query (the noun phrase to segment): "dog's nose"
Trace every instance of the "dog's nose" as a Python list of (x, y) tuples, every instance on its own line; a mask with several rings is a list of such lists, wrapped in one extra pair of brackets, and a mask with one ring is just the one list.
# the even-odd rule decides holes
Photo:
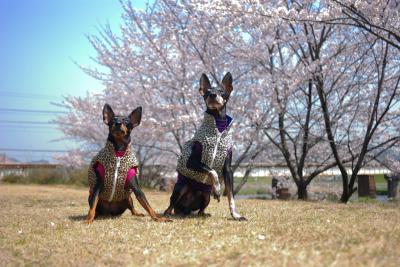
[(211, 98), (216, 98), (217, 96), (217, 94), (213, 93), (212, 93), (208, 96)]

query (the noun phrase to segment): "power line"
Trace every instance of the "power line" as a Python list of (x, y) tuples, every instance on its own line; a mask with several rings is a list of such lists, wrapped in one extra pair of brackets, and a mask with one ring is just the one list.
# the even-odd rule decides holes
[[(39, 125), (61, 125), (61, 123), (53, 122), (49, 121), (45, 122), (41, 121), (20, 121), (4, 120), (0, 120), (0, 123), (7, 124), (16, 124), (23, 125), (21, 124)], [(73, 124), (69, 123), (62, 123), (62, 125), (71, 126), (73, 126)]]
[(43, 159), (47, 157), (50, 158), (51, 158), (55, 155), (54, 154), (48, 153), (34, 153), (28, 152), (30, 153), (16, 152), (10, 152), (6, 153), (0, 152), (0, 158), (4, 156), (5, 156), (8, 158), (23, 158), (21, 157), (30, 158)]
[(43, 153), (41, 152), (50, 153), (64, 153), (69, 151), (67, 150), (53, 150), (35, 149), (27, 149), (9, 148), (0, 148), (0, 151), (18, 152), (36, 152)]
[(51, 114), (67, 114), (67, 112), (65, 111), (40, 110), (23, 109), (5, 108), (0, 108), (0, 112), (15, 112), (30, 113), (34, 113)]
[(14, 125), (0, 124), (0, 128), (15, 129), (22, 129), (41, 130), (41, 129), (45, 130), (49, 130), (53, 131), (57, 130), (58, 131), (57, 127), (56, 129), (55, 127), (59, 126), (55, 124), (49, 125), (43, 125), (39, 126), (31, 125), (25, 125), (22, 127), (19, 125)]
[(18, 121), (4, 120), (0, 120), (0, 123), (11, 124), (24, 124), (41, 125), (48, 125), (54, 124), (56, 123), (50, 122), (42, 122), (26, 121)]
[(20, 92), (10, 91), (0, 91), (0, 95), (4, 97), (21, 98), (30, 98), (45, 99), (49, 100), (60, 99), (63, 97), (59, 96), (42, 94), (37, 94)]

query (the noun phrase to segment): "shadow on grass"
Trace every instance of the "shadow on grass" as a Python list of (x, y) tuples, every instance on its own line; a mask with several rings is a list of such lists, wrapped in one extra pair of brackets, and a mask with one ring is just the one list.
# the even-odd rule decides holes
[[(157, 215), (161, 217), (166, 217), (175, 220), (196, 219), (206, 219), (212, 217), (212, 215), (208, 213), (204, 215), (199, 215), (196, 213), (189, 214), (187, 215), (177, 214), (173, 214), (170, 216), (166, 216), (162, 213), (157, 213)], [(122, 214), (120, 215), (96, 215), (95, 220), (103, 220), (116, 219), (122, 216)], [(87, 215), (72, 215), (74, 216), (69, 216), (68, 219), (72, 221), (80, 221), (84, 222), (86, 219)], [(138, 216), (131, 216), (133, 217), (142, 218), (144, 217)], [(143, 216), (148, 218), (148, 215)]]
[[(126, 211), (121, 214), (116, 215), (108, 214), (97, 214), (96, 213), (95, 220), (102, 220), (117, 219), (127, 212), (129, 212), (130, 211)], [(87, 216), (88, 215), (74, 215), (67, 218), (72, 221), (85, 221)], [(148, 213), (143, 216), (137, 216), (131, 215), (131, 217), (136, 218), (142, 218), (149, 217)], [(156, 214), (160, 217), (164, 217), (165, 216), (161, 213), (158, 213)], [(193, 217), (198, 217), (197, 215), (193, 215)]]
[(195, 219), (206, 219), (212, 217), (212, 215), (207, 213), (204, 215), (199, 215), (195, 213), (190, 214), (186, 215), (182, 214), (173, 214), (169, 216), (164, 216), (162, 213), (158, 215), (165, 217), (175, 220)]
[[(95, 220), (104, 220), (115, 219), (121, 217), (122, 213), (121, 215), (97, 215), (95, 218)], [(68, 216), (69, 220), (74, 221), (85, 221), (87, 216), (88, 215), (75, 215), (73, 216)]]
[[(212, 215), (207, 213), (204, 215), (199, 215), (195, 213), (191, 213), (193, 214), (186, 215), (176, 214), (172, 214), (171, 216), (167, 216), (167, 218), (169, 218), (173, 220), (181, 220), (192, 219), (205, 220), (212, 217)], [(248, 221), (247, 219), (243, 220), (235, 220), (235, 219), (230, 217), (226, 220), (231, 221), (244, 222)], [(163, 216), (162, 214), (159, 215)]]
[(69, 218), (68, 216), (69, 220), (74, 221), (84, 221), (86, 219), (86, 215), (75, 215), (73, 216), (69, 216)]

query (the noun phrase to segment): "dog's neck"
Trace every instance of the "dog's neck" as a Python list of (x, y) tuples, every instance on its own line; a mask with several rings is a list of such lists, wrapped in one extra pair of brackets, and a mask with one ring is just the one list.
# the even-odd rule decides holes
[(226, 108), (225, 106), (220, 109), (221, 110), (216, 109), (210, 110), (212, 109), (207, 108), (206, 112), (211, 115), (216, 119), (225, 119), (226, 117)]
[(113, 144), (115, 152), (116, 151), (126, 151), (131, 141), (130, 135), (125, 136), (122, 140), (116, 140), (113, 135), (109, 134), (107, 140), (111, 142)]

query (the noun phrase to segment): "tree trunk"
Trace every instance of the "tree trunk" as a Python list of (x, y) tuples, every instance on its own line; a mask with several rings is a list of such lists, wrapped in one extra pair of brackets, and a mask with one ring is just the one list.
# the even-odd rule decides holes
[(341, 195), (340, 201), (343, 203), (347, 203), (351, 196), (352, 195), (350, 195), (348, 190), (343, 190), (342, 197)]
[(350, 191), (348, 185), (348, 177), (347, 172), (341, 172), (342, 176), (342, 187), (343, 189), (342, 194), (340, 200), (343, 203), (347, 203), (347, 202), (350, 197)]
[(351, 189), (347, 186), (343, 188), (343, 192), (341, 197), (340, 200), (343, 203), (347, 203), (351, 197), (353, 193), (357, 190), (357, 187), (354, 188), (350, 190)]
[(304, 182), (300, 182), (297, 184), (298, 194), (298, 199), (302, 200), (306, 200), (308, 199), (307, 184)]
[[(247, 168), (243, 177), (239, 183), (234, 189), (233, 191), (233, 195), (236, 196), (236, 195), (242, 188), (246, 183), (249, 177), (250, 173), (252, 169), (253, 168)], [(227, 192), (225, 190), (224, 192), (224, 197)]]

